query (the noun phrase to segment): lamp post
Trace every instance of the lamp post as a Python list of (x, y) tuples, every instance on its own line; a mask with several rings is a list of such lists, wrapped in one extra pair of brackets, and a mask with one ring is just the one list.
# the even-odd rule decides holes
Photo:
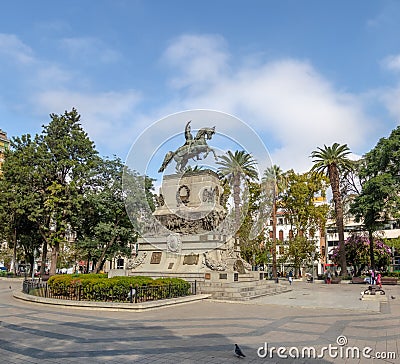
[(315, 252), (312, 252), (311, 256), (312, 254), (312, 283), (314, 283), (314, 266)]

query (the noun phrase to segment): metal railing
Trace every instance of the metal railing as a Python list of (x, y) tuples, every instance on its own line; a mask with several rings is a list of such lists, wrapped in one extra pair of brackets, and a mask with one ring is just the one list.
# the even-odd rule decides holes
[(48, 283), (36, 280), (24, 280), (22, 290), (24, 293), (40, 297), (80, 301), (115, 302), (137, 303), (192, 295), (196, 295), (197, 291), (197, 282), (188, 282), (185, 284), (172, 284), (157, 286), (143, 286), (117, 287), (99, 290), (93, 287), (84, 287), (81, 285), (75, 286), (71, 286), (64, 288), (51, 288)]

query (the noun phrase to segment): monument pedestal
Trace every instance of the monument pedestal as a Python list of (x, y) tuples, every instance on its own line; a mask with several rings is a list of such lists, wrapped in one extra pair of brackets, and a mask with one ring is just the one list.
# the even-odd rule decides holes
[(198, 291), (202, 293), (211, 293), (214, 298), (223, 299), (240, 300), (254, 298), (264, 294), (274, 294), (281, 290), (287, 290), (284, 286), (266, 280), (263, 272), (252, 272), (250, 264), (241, 258), (239, 248), (235, 242), (234, 218), (232, 213), (228, 216), (225, 208), (226, 196), (219, 180), (218, 175), (210, 170), (198, 170), (184, 173), (165, 176), (158, 199), (159, 203), (150, 221), (144, 221), (145, 225), (143, 237), (138, 240), (138, 252), (136, 258), (128, 260), (128, 270), (111, 270), (108, 276), (121, 275), (150, 276), (154, 278), (165, 277), (175, 277), (198, 282)]
[(234, 239), (219, 234), (187, 235), (171, 234), (165, 237), (142, 238), (138, 240), (139, 250), (136, 258), (128, 262), (128, 270), (122, 273), (121, 270), (114, 270), (110, 271), (110, 276), (118, 274), (131, 275), (140, 275), (156, 277), (177, 277), (191, 281), (203, 281), (212, 277), (214, 272), (230, 273), (231, 275), (239, 269), (243, 273), (251, 269), (251, 266), (241, 258), (239, 252), (234, 250)]

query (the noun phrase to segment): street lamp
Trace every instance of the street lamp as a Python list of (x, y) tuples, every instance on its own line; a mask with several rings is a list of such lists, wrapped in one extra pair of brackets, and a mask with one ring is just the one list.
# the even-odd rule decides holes
[(313, 252), (311, 253), (312, 257), (312, 283), (314, 283), (314, 266), (315, 252)]

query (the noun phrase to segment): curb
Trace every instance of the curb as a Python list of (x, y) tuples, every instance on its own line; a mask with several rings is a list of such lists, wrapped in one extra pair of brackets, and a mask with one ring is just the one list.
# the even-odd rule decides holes
[(155, 309), (166, 307), (174, 305), (194, 302), (206, 299), (212, 296), (209, 294), (201, 294), (155, 301), (151, 301), (142, 303), (133, 303), (107, 302), (81, 301), (76, 301), (48, 298), (39, 297), (26, 294), (20, 291), (13, 291), (13, 298), (34, 303), (52, 305), (73, 308), (80, 308), (96, 310), (125, 311), (129, 311), (138, 312)]

